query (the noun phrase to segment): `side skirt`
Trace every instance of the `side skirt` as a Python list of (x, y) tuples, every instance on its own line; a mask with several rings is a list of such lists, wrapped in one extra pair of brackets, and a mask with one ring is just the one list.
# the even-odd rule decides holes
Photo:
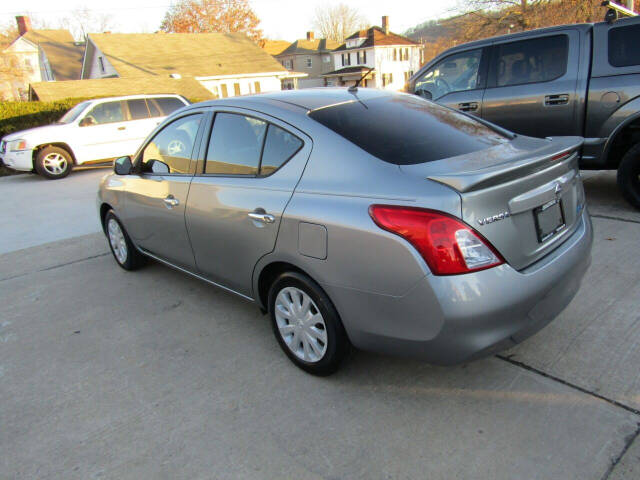
[(256, 301), (254, 299), (229, 288), (212, 281), (200, 275), (181, 267), (171, 263), (137, 246), (135, 247), (143, 254), (167, 266), (182, 272), (190, 275), (196, 278), (226, 291), (234, 294), (243, 298), (253, 303)]

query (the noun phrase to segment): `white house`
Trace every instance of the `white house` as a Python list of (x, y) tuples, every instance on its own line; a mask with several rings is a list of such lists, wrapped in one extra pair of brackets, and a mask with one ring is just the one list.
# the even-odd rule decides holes
[(88, 34), (81, 79), (112, 78), (130, 78), (151, 76), (181, 78), (194, 78), (214, 95), (222, 98), (246, 94), (281, 90), (281, 80), (291, 75), (278, 61), (242, 34), (204, 33), (104, 34)]
[(26, 99), (29, 84), (33, 82), (71, 80), (79, 79), (82, 62), (83, 47), (75, 42), (68, 30), (52, 30), (32, 29), (29, 17), (25, 16), (17, 16), (19, 36), (2, 50), (0, 60), (5, 63), (5, 70), (13, 73), (0, 78), (0, 97), (11, 99)]
[(389, 21), (388, 16), (382, 16), (382, 27), (375, 26), (365, 30), (359, 31), (348, 37), (344, 43), (332, 51), (334, 70), (322, 75), (325, 79), (325, 85), (330, 86), (352, 85), (371, 69), (361, 84), (362, 86), (397, 90), (401, 90), (410, 76), (419, 69), (424, 60), (423, 51), (419, 44), (405, 37), (389, 31)]

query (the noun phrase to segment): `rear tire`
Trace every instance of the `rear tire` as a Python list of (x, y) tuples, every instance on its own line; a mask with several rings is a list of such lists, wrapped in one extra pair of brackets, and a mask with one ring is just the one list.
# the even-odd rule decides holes
[(326, 376), (336, 372), (350, 351), (350, 343), (335, 307), (319, 285), (306, 275), (295, 272), (285, 272), (274, 281), (269, 291), (268, 306), (274, 334), (282, 350), (296, 366), (313, 375)]
[(617, 182), (623, 196), (630, 204), (639, 209), (640, 209), (640, 144), (635, 144), (624, 156), (618, 168), (617, 175)]
[(60, 179), (69, 175), (73, 167), (73, 159), (71, 155), (67, 150), (58, 147), (50, 146), (44, 148), (37, 152), (34, 166), (37, 173), (47, 179)]
[(126, 231), (121, 223), (112, 210), (105, 215), (104, 224), (104, 229), (110, 249), (118, 265), (124, 269), (129, 271), (136, 270), (146, 263), (146, 257), (138, 251), (131, 241)]

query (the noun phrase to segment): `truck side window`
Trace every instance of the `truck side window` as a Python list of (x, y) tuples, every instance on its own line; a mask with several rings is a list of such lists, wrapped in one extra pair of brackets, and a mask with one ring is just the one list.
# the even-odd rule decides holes
[(631, 25), (622, 27), (610, 28), (608, 35), (608, 59), (610, 64), (615, 67), (622, 67), (640, 65), (640, 50), (638, 46), (640, 43), (640, 25)]
[(550, 81), (560, 77), (566, 73), (568, 57), (568, 38), (565, 34), (501, 44), (496, 46), (496, 51), (492, 60), (495, 83), (497, 87)]
[(451, 55), (445, 58), (429, 69), (416, 81), (415, 86), (414, 93), (429, 99), (435, 100), (449, 93), (476, 89), (478, 85), (478, 72), (483, 49), (475, 49)]

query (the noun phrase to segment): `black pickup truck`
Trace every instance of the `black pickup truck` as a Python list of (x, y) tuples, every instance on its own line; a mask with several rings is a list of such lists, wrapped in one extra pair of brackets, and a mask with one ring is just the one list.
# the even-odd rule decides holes
[(580, 24), (553, 27), (497, 37), (460, 45), (446, 51), (428, 63), (408, 80), (407, 91), (459, 110), (471, 113), (519, 134), (538, 137), (581, 136), (585, 138), (580, 163), (582, 169), (617, 169), (618, 184), (625, 198), (636, 207), (640, 209), (640, 17), (632, 17), (610, 23)]

